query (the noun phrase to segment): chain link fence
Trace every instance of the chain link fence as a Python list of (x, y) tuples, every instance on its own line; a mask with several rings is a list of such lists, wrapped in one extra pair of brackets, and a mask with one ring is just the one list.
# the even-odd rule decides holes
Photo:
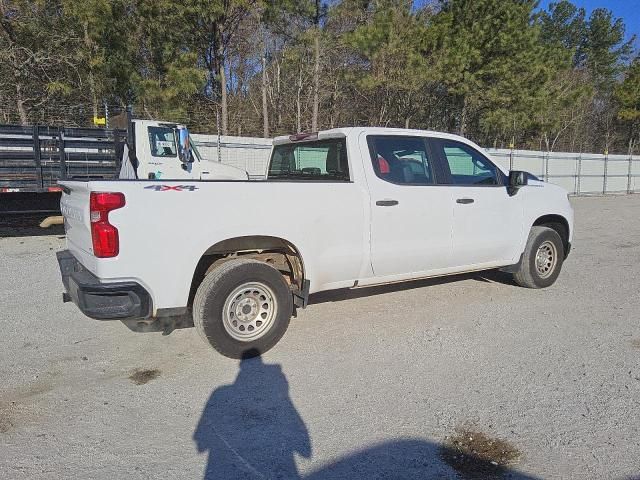
[(206, 160), (217, 161), (245, 170), (249, 173), (250, 178), (263, 178), (266, 174), (272, 143), (271, 139), (251, 137), (225, 136), (194, 134), (193, 139), (197, 146), (198, 150)]
[(550, 183), (556, 184), (564, 188), (574, 195), (612, 194), (619, 193), (635, 193), (640, 185), (640, 156), (584, 153), (550, 152), (522, 150), (496, 149), (487, 150), (500, 165), (508, 169), (523, 170), (527, 171)]
[[(584, 153), (552, 152), (503, 149), (488, 149), (486, 150), (499, 165), (510, 170), (522, 170), (532, 173), (541, 179), (563, 187), (573, 195), (587, 195), (629, 193), (635, 193), (640, 186), (640, 156)], [(246, 170), (252, 178), (263, 178), (266, 174), (272, 142), (268, 139), (253, 137), (222, 136), (212, 135), (194, 135), (194, 139), (204, 158), (211, 161), (219, 161)]]

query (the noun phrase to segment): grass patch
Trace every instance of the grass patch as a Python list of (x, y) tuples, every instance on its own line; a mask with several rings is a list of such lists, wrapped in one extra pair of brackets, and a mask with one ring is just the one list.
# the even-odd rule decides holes
[(517, 462), (521, 455), (517, 449), (506, 441), (488, 436), (484, 433), (471, 428), (457, 428), (453, 436), (445, 438), (445, 442), (440, 451), (440, 458), (465, 478), (473, 479), (501, 477), (506, 472), (506, 468)]

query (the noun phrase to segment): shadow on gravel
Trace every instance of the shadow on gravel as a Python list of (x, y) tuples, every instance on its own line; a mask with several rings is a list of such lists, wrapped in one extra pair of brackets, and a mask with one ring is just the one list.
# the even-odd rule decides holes
[(500, 283), (505, 285), (516, 286), (512, 276), (510, 273), (503, 272), (499, 270), (488, 270), (486, 271), (478, 272), (472, 277), (476, 280), (489, 283)]
[(317, 304), (340, 301), (401, 291), (410, 290), (468, 280), (474, 280), (486, 283), (499, 283), (511, 286), (516, 286), (510, 274), (502, 272), (498, 270), (488, 270), (486, 271), (454, 275), (418, 280), (414, 280), (369, 287), (362, 287), (354, 289), (341, 289), (322, 292), (310, 295), (309, 304)]
[(47, 217), (60, 215), (60, 192), (12, 192), (10, 193), (0, 193), (0, 237), (14, 237), (56, 235), (64, 235), (64, 229), (62, 225), (45, 228), (40, 228), (39, 224)]
[(42, 228), (38, 225), (50, 214), (2, 214), (0, 211), (0, 237), (17, 237), (36, 236), (59, 235), (65, 235), (64, 225), (56, 225), (46, 228)]
[[(391, 479), (398, 480), (442, 478), (485, 479), (507, 478), (525, 480), (534, 478), (511, 469), (508, 464), (518, 458), (506, 443), (481, 435), (471, 442), (454, 438), (442, 444), (416, 439), (397, 439), (370, 446), (337, 460), (303, 476), (299, 473), (296, 463), (296, 455), (311, 459), (312, 453), (311, 439), (307, 428), (289, 396), (289, 385), (280, 365), (264, 363), (260, 357), (242, 360), (235, 382), (215, 389), (205, 407), (193, 436), (198, 452), (208, 452), (208, 460), (204, 476), (205, 480), (264, 479), (335, 480), (341, 479), (358, 480)], [(325, 419), (339, 429), (335, 419)]]
[(265, 364), (260, 357), (242, 359), (237, 377), (233, 384), (220, 387), (214, 391), (206, 405), (193, 437), (199, 452), (210, 452), (204, 478), (208, 480), (229, 479), (270, 478), (293, 479), (300, 478), (295, 461), (295, 452), (308, 459), (311, 455), (311, 442), (306, 426), (294, 406), (289, 396), (289, 385), (280, 365)]

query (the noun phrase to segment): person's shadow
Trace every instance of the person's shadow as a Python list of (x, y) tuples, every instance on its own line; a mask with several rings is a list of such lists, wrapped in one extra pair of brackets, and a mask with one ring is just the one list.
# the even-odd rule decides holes
[(296, 465), (295, 453), (310, 459), (312, 450), (309, 432), (289, 397), (289, 385), (280, 365), (265, 364), (260, 357), (242, 359), (235, 383), (216, 388), (208, 401), (193, 436), (199, 453), (207, 451), (209, 455), (204, 480), (267, 479), (348, 480), (457, 478), (470, 479), (485, 479), (506, 478), (523, 480), (534, 478), (519, 472), (492, 464), (488, 461), (471, 455), (461, 455), (449, 447), (420, 439), (396, 439), (373, 445), (327, 464), (301, 477)]
[(235, 383), (216, 388), (207, 403), (193, 437), (199, 452), (209, 451), (209, 456), (204, 479), (209, 480), (260, 478), (295, 479), (300, 478), (294, 458), (295, 452), (307, 458), (311, 456), (311, 446), (309, 434), (305, 425), (295, 408), (289, 396), (289, 385), (280, 365), (265, 364), (260, 357), (242, 359)]

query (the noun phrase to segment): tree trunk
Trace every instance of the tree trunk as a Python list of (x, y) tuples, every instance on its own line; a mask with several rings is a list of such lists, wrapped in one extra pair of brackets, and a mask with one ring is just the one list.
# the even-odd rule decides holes
[(93, 113), (94, 118), (98, 116), (98, 103), (95, 80), (93, 73), (93, 68), (91, 67), (92, 49), (92, 42), (89, 36), (88, 29), (88, 21), (83, 22), (84, 43), (88, 53), (89, 58), (88, 79), (90, 94), (92, 99)]
[(314, 40), (314, 63), (313, 86), (313, 103), (312, 126), (312, 131), (318, 131), (319, 98), (319, 84), (320, 62), (320, 31), (319, 24), (316, 24)]
[[(17, 60), (13, 59), (16, 63), (12, 64), (13, 70), (13, 77), (15, 85), (16, 96), (15, 101), (21, 125), (25, 126), (28, 125), (28, 118), (20, 80), (20, 75), (19, 70), (17, 67)], [(8, 26), (11, 23), (2, 23), (2, 29), (6, 34), (9, 44), (10, 49), (13, 49), (16, 43), (15, 35), (12, 27)], [(9, 18), (4, 2), (0, 0), (0, 15), (4, 20)]]
[(330, 128), (334, 128), (336, 124), (336, 119), (338, 115), (338, 106), (337, 108), (338, 101), (338, 75), (333, 75), (335, 76), (333, 92), (332, 93), (331, 107), (330, 124)]
[(219, 74), (220, 78), (221, 100), (222, 130), (222, 135), (227, 135), (228, 129), (228, 116), (227, 93), (227, 84), (224, 58), (221, 53), (220, 62)]
[(300, 133), (302, 129), (301, 128), (301, 97), (303, 84), (302, 77), (302, 67), (301, 65), (300, 73), (297, 84), (296, 101), (296, 133)]
[(467, 118), (468, 113), (467, 110), (467, 100), (464, 96), (460, 118), (459, 135), (464, 136), (466, 130)]
[(544, 141), (546, 149), (546, 152), (550, 152), (550, 141), (548, 136), (546, 132), (544, 134)]
[(24, 100), (23, 101), (22, 89), (22, 85), (17, 81), (15, 86), (16, 90), (16, 105), (20, 120), (21, 125), (25, 126), (28, 125), (28, 118)]
[(262, 60), (262, 104), (263, 126), (263, 134), (264, 138), (269, 138), (269, 122), (268, 113), (267, 90), (267, 68), (266, 47), (263, 51)]
[(276, 73), (277, 97), (276, 101), (277, 119), (277, 126), (278, 128), (282, 126), (282, 112), (281, 103), (282, 105), (281, 98), (281, 66), (280, 61), (276, 61)]

